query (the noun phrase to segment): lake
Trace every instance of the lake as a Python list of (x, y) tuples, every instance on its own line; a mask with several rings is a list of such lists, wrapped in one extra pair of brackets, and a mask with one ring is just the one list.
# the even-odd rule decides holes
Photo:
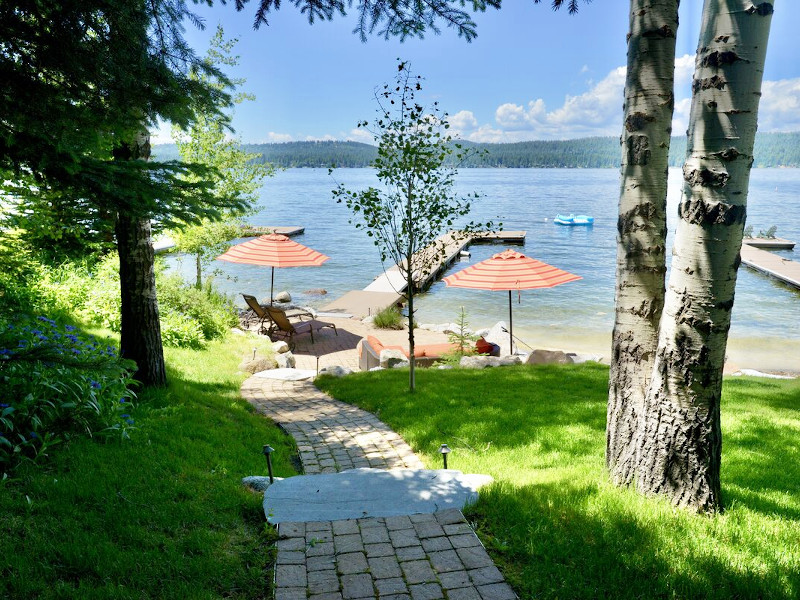
[[(521, 292), (521, 303), (514, 293), (514, 334), (529, 345), (608, 355), (613, 318), (616, 249), (615, 244), (619, 172), (614, 169), (463, 169), (458, 173), (457, 188), (461, 193), (476, 191), (484, 196), (473, 205), (472, 220), (502, 222), (505, 230), (527, 230), (527, 240), (522, 253), (584, 277), (579, 281), (550, 289)], [(339, 182), (352, 189), (378, 185), (372, 169), (339, 169), (331, 177), (326, 169), (288, 169), (265, 182), (261, 194), (262, 210), (249, 221), (255, 225), (306, 227), (304, 234), (294, 239), (332, 257), (318, 268), (275, 269), (275, 289), (291, 291), (295, 303), (319, 307), (353, 289), (364, 289), (382, 270), (378, 250), (367, 236), (348, 223), (352, 213), (332, 199), (331, 191)], [(739, 272), (728, 354), (733, 363), (746, 367), (800, 370), (800, 292), (742, 266)], [(776, 224), (778, 236), (800, 242), (800, 169), (753, 169), (748, 204), (748, 222), (757, 233)], [(491, 325), (507, 318), (507, 293), (448, 288), (440, 281), (417, 300), (417, 320), (422, 323), (454, 322), (462, 305), (473, 330)], [(217, 285), (230, 294), (251, 293), (261, 298), (269, 294), (269, 268), (214, 262), (224, 274), (216, 276)], [(680, 169), (670, 169), (668, 205), (669, 245), (676, 225), (681, 181)], [(592, 214), (596, 219), (593, 227), (560, 227), (551, 222), (556, 213)], [(497, 245), (473, 245), (468, 261), (453, 264), (451, 272), (484, 259), (505, 248)], [(172, 257), (168, 261), (191, 277), (192, 264)], [(304, 291), (319, 288), (329, 291), (326, 296), (306, 295)], [(800, 260), (800, 250), (780, 252), (789, 259)]]

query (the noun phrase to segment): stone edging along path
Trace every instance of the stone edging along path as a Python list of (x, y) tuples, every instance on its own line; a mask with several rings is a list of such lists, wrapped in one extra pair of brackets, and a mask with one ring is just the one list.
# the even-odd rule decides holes
[[(351, 600), (371, 598), (384, 598), (395, 600), (516, 600), (516, 596), (494, 564), (460, 510), (452, 509), (431, 514), (302, 523), (284, 522), (279, 525), (275, 577), (275, 600)], [(295, 439), (306, 474), (336, 472), (359, 467), (423, 469), (423, 464), (404, 440), (372, 414), (329, 397), (307, 381), (284, 381), (253, 376), (243, 382), (241, 394), (262, 414), (273, 420)]]

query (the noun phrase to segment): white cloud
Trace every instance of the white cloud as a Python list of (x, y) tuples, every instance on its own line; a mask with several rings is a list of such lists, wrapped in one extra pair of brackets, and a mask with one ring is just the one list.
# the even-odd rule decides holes
[[(695, 55), (687, 54), (681, 57), (675, 59), (675, 68), (674, 79), (676, 89), (682, 87), (690, 89), (690, 84), (694, 73), (695, 61)], [(682, 94), (678, 94), (678, 96), (682, 96)]]
[(472, 111), (462, 110), (455, 114), (448, 117), (448, 121), (455, 132), (463, 134), (473, 131), (478, 127), (478, 122)]
[(366, 143), (375, 145), (375, 141), (373, 135), (368, 131), (363, 128), (353, 128), (345, 138), (346, 141), (352, 141)]
[(759, 131), (795, 131), (800, 130), (800, 78), (773, 81), (764, 81), (762, 85), (762, 96), (759, 109)]
[(588, 65), (583, 65), (580, 71), (581, 74), (588, 72), (589, 72), (590, 69), (589, 69)]
[(676, 102), (673, 113), (672, 130), (672, 136), (681, 136), (685, 135), (688, 127), (691, 104), (691, 98), (685, 98)]
[(278, 133), (269, 131), (266, 138), (262, 139), (259, 143), (280, 143), (294, 141), (294, 139), (292, 135), (284, 133)]

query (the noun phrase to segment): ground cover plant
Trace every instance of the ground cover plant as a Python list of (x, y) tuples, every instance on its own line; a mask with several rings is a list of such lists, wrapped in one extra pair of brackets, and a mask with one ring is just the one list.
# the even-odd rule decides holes
[(41, 464), (23, 463), (0, 486), (0, 539), (4, 540), (0, 561), (0, 598), (262, 598), (268, 596), (272, 527), (265, 524), (260, 495), (245, 490), (240, 483), (241, 476), (266, 474), (266, 463), (260, 452), (263, 444), (273, 445), (276, 475), (289, 476), (296, 473), (291, 461), (295, 451), (293, 444), (275, 425), (255, 414), (238, 392), (243, 376), (236, 371), (243, 352), (252, 353), (252, 343), (243, 350), (241, 338), (210, 342), (205, 350), (166, 349), (170, 387), (142, 392), (129, 416), (136, 421), (129, 440), (73, 439)]
[(447, 466), (467, 472), (492, 474), (496, 480), (467, 515), (520, 598), (796, 598), (800, 592), (800, 470), (797, 441), (800, 437), (800, 382), (731, 377), (725, 381), (722, 404), (723, 450), (722, 492), (727, 511), (716, 517), (697, 516), (660, 500), (642, 498), (633, 491), (612, 486), (604, 467), (608, 368), (598, 365), (517, 367), (487, 370), (418, 371), (419, 386), (415, 394), (407, 393), (406, 374), (389, 371), (359, 374), (338, 379), (323, 376), (317, 383), (335, 397), (375, 412), (409, 442), (429, 466), (442, 466), (437, 450), (442, 442), (452, 447)]
[(111, 341), (86, 334), (72, 324), (58, 322), (45, 316), (32, 317), (13, 315), (0, 321), (0, 475), (9, 472), (21, 461), (35, 461), (47, 456), (51, 448), (77, 435), (126, 438), (134, 421), (129, 414), (135, 394), (131, 391), (133, 364), (118, 357), (118, 346)]

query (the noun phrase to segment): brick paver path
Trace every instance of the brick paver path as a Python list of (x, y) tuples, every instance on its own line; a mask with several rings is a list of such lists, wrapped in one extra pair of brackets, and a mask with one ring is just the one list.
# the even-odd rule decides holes
[[(279, 537), (275, 573), (275, 600), (353, 600), (365, 598), (400, 600), (515, 600), (516, 596), (494, 564), (459, 509), (451, 509), (431, 514), (302, 523), (281, 523), (278, 528)], [(305, 473), (328, 473), (361, 467), (384, 468), (425, 468), (421, 461), (403, 439), (372, 414), (328, 397), (308, 381), (290, 382), (252, 376), (242, 384), (242, 394), (257, 410), (277, 423), (296, 440)], [(361, 338), (361, 331), (349, 331), (345, 320), (336, 320), (339, 336), (324, 330), (314, 345), (302, 346), (298, 341), (297, 368), (316, 369), (318, 355), (320, 366), (340, 365), (358, 369), (354, 341)]]

